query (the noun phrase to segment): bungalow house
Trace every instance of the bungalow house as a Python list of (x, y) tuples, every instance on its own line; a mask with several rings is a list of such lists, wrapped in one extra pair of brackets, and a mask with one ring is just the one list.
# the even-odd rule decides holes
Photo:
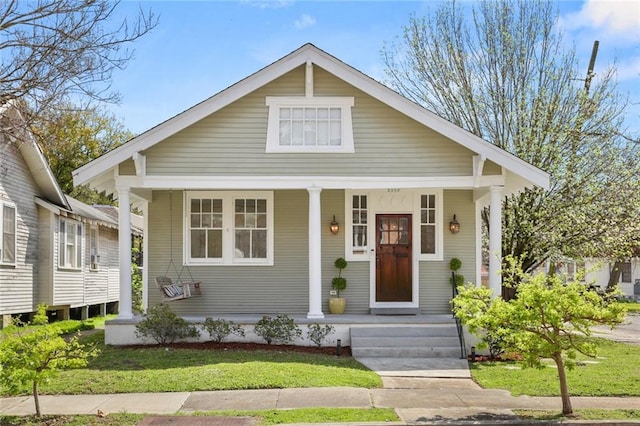
[[(546, 173), (441, 118), (309, 43), (279, 60), (74, 171), (74, 182), (113, 193), (119, 198), (121, 231), (130, 228), (129, 204), (142, 208), (145, 219), (145, 280), (148, 306), (163, 302), (163, 294), (156, 289), (155, 277), (166, 276), (200, 282), (201, 296), (170, 302), (173, 310), (184, 317), (285, 313), (312, 321), (330, 321), (328, 310), (335, 258), (344, 257), (349, 263), (342, 275), (348, 279), (346, 312), (347, 316), (450, 314), (449, 260), (455, 257), (462, 261), (460, 272), (471, 282), (480, 283), (481, 255), (480, 209), (489, 205), (491, 210), (490, 253), (501, 252), (501, 200), (506, 195), (530, 186), (548, 187), (550, 177)], [(111, 326), (135, 324), (129, 300), (122, 296), (119, 317)], [(130, 292), (129, 257), (120, 255), (121, 296)], [(491, 256), (488, 284), (497, 292), (500, 287), (499, 258)], [(107, 342), (128, 341), (107, 329)], [(128, 232), (120, 232), (120, 247), (129, 247)]]
[(118, 222), (100, 211), (63, 194), (33, 136), (18, 125), (20, 117), (16, 110), (6, 107), (0, 111), (0, 119), (5, 130), (0, 136), (0, 253), (0, 314), (3, 326), (9, 323), (13, 316), (30, 316), (39, 304), (47, 304), (52, 315), (65, 319), (71, 316), (80, 318), (117, 310), (119, 290)]

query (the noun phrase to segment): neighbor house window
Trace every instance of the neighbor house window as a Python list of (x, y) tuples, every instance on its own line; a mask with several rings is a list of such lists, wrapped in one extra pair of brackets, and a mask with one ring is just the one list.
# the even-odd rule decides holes
[(16, 208), (12, 205), (0, 203), (1, 208), (0, 211), (0, 231), (1, 235), (0, 246), (0, 263), (9, 264), (14, 264), (16, 255)]
[(98, 238), (98, 229), (95, 225), (89, 229), (89, 241), (90, 263), (90, 270), (99, 270), (100, 258), (98, 243), (99, 239)]
[(266, 152), (354, 152), (351, 112), (351, 108), (354, 104), (354, 97), (266, 97), (266, 104), (269, 108), (269, 113)]
[(621, 266), (621, 282), (626, 283), (631, 283), (632, 281), (632, 273), (631, 262), (623, 262)]
[(78, 222), (73, 221), (61, 218), (59, 228), (59, 266), (63, 268), (79, 269), (82, 265), (82, 225)]
[(245, 264), (268, 265), (272, 264), (273, 254), (273, 194), (269, 192), (188, 192), (186, 196), (186, 217), (185, 242), (187, 263), (196, 264)]

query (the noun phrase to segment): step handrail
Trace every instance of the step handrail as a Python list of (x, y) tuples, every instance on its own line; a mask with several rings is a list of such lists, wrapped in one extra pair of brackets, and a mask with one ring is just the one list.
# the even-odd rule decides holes
[[(460, 358), (465, 359), (467, 358), (463, 327), (461, 321), (452, 311), (452, 314), (455, 320), (457, 330), (461, 353)], [(452, 285), (452, 298), (454, 298), (458, 295), (457, 282), (455, 271), (452, 271), (451, 283)]]

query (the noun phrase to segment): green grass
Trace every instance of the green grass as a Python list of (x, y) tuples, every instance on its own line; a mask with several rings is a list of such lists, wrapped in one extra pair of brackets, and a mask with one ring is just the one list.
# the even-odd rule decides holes
[[(631, 345), (598, 339), (598, 358), (594, 359), (583, 357), (579, 357), (587, 363), (567, 372), (569, 392), (571, 396), (640, 396), (640, 387), (638, 383), (640, 376), (640, 346)], [(559, 396), (560, 392), (555, 365), (552, 361), (548, 361), (543, 369), (521, 369), (516, 362), (493, 362), (471, 363), (471, 373), (474, 380), (484, 388), (495, 388), (508, 390), (514, 395), (547, 396)]]
[[(57, 378), (40, 386), (40, 394), (79, 394), (153, 392), (182, 392), (212, 390), (260, 389), (302, 387), (324, 387), (345, 386), (371, 388), (381, 387), (381, 378), (352, 358), (291, 352), (181, 349), (168, 349), (157, 347), (127, 348), (103, 345), (104, 331), (99, 331), (82, 340), (97, 344), (101, 351), (100, 355), (85, 368), (61, 372)], [(29, 390), (25, 389), (22, 394), (28, 394)]]
[(567, 420), (636, 420), (640, 420), (640, 409), (619, 409), (615, 410), (603, 409), (580, 409), (574, 410), (574, 414), (570, 417), (563, 416), (559, 411), (547, 410), (513, 410), (516, 415), (525, 420), (537, 420), (535, 421), (548, 420), (558, 421)]
[(622, 302), (623, 306), (624, 306), (628, 313), (640, 313), (640, 302)]
[[(381, 409), (377, 408), (363, 409), (339, 408), (314, 408), (310, 409), (272, 410), (242, 411), (218, 411), (193, 413), (194, 416), (212, 416), (253, 417), (258, 419), (258, 425), (268, 425), (294, 423), (317, 423), (321, 422), (344, 423), (351, 423), (372, 422), (381, 423), (399, 420), (393, 409)], [(0, 426), (46, 426), (54, 424), (58, 426), (136, 426), (145, 416), (144, 414), (114, 413), (102, 418), (92, 415), (45, 416), (39, 418), (32, 416), (0, 416)]]

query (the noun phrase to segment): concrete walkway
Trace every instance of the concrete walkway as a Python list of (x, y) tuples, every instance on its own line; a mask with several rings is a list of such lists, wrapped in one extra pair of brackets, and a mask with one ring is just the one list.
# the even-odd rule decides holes
[[(198, 411), (284, 409), (309, 407), (382, 408), (394, 408), (404, 424), (423, 424), (446, 421), (496, 421), (512, 423), (517, 420), (511, 409), (544, 409), (561, 410), (560, 397), (547, 397), (511, 396), (506, 390), (482, 389), (467, 377), (460, 378), (461, 370), (455, 360), (442, 360), (433, 366), (438, 372), (431, 375), (424, 364), (420, 369), (412, 371), (407, 369), (407, 362), (394, 366), (391, 360), (378, 360), (384, 387), (380, 389), (370, 389), (346, 387), (279, 389), (234, 391), (180, 392), (174, 393), (40, 396), (41, 410), (46, 414), (97, 414), (99, 410), (104, 413), (123, 412), (162, 415), (185, 414)], [(588, 408), (625, 409), (640, 408), (640, 398), (613, 398), (572, 397), (574, 409)], [(7, 415), (28, 415), (34, 413), (34, 403), (31, 397), (0, 398), (0, 413)], [(449, 364), (455, 366), (449, 375), (444, 367)], [(425, 377), (430, 375), (455, 377)]]

